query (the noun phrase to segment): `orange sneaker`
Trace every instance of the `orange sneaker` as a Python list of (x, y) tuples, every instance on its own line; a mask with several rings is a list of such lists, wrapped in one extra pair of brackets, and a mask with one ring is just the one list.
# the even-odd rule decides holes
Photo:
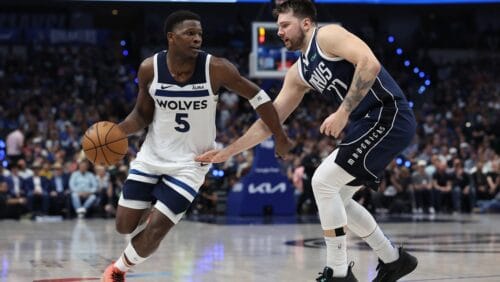
[(114, 263), (112, 263), (106, 268), (101, 278), (101, 282), (124, 282), (125, 280), (125, 272), (120, 271), (118, 268), (114, 267)]

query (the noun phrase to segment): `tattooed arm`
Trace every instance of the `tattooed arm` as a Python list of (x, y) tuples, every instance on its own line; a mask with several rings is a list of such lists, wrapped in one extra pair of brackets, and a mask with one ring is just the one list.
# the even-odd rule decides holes
[(338, 25), (328, 25), (318, 30), (317, 41), (320, 47), (328, 56), (335, 57), (341, 57), (352, 63), (356, 66), (351, 84), (344, 100), (340, 106), (337, 112), (333, 114), (324, 121), (320, 129), (321, 133), (338, 137), (347, 123), (350, 114), (358, 105), (371, 88), (381, 68), (380, 64), (369, 47), (362, 40)]
[(356, 65), (356, 68), (354, 73), (352, 82), (348, 91), (341, 105), (340, 104), (340, 109), (344, 110), (349, 113), (353, 111), (368, 92), (374, 83), (380, 69), (380, 64), (376, 65), (368, 63), (368, 59), (365, 59)]

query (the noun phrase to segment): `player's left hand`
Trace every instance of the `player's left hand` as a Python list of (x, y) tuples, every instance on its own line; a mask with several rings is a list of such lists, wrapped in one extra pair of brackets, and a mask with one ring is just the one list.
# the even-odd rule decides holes
[(224, 150), (217, 149), (213, 149), (195, 157), (195, 161), (197, 162), (206, 163), (221, 163), (226, 161), (232, 156), (229, 154)]
[(345, 127), (348, 121), (349, 117), (349, 113), (345, 111), (341, 110), (338, 110), (325, 119), (320, 128), (320, 133), (337, 138), (338, 138)]

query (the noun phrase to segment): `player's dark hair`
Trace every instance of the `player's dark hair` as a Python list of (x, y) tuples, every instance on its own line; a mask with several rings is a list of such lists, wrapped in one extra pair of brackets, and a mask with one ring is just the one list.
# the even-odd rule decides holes
[(164, 24), (164, 32), (165, 36), (166, 36), (168, 32), (172, 32), (176, 25), (186, 20), (193, 20), (200, 21), (201, 23), (201, 19), (199, 15), (193, 12), (186, 10), (181, 10), (174, 12), (167, 17)]
[(276, 19), (280, 13), (287, 13), (292, 10), (293, 15), (301, 19), (308, 18), (313, 22), (316, 22), (317, 14), (315, 6), (311, 0), (287, 0), (276, 7), (273, 11), (273, 15)]

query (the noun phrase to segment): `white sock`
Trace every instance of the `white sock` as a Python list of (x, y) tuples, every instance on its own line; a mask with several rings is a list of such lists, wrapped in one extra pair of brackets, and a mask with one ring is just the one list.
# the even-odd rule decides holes
[(130, 268), (131, 266), (126, 263), (123, 253), (114, 264), (115, 267), (119, 269), (119, 270), (123, 272), (127, 272)]
[[(132, 244), (132, 242), (129, 242), (128, 246), (126, 248), (123, 253), (120, 257), (115, 263), (114, 266), (124, 272), (128, 271), (132, 266), (139, 264), (145, 261), (148, 257), (144, 258), (138, 255)], [(129, 265), (126, 260), (127, 259), (132, 265)]]
[(147, 259), (147, 257), (145, 258), (138, 255), (135, 249), (132, 244), (132, 242), (129, 242), (129, 244), (126, 248), (124, 252), (124, 254), (128, 260), (128, 261), (134, 265), (135, 265), (139, 264), (143, 262)]
[(384, 263), (388, 263), (396, 261), (399, 257), (399, 252), (391, 243), (383, 233), (377, 224), (376, 229), (368, 236), (362, 239), (372, 248), (377, 255)]
[(346, 240), (346, 235), (341, 236), (333, 237), (325, 237), (325, 240), (327, 248), (327, 260), (326, 265), (333, 269), (333, 277), (343, 277), (347, 276), (348, 265), (347, 263)]

